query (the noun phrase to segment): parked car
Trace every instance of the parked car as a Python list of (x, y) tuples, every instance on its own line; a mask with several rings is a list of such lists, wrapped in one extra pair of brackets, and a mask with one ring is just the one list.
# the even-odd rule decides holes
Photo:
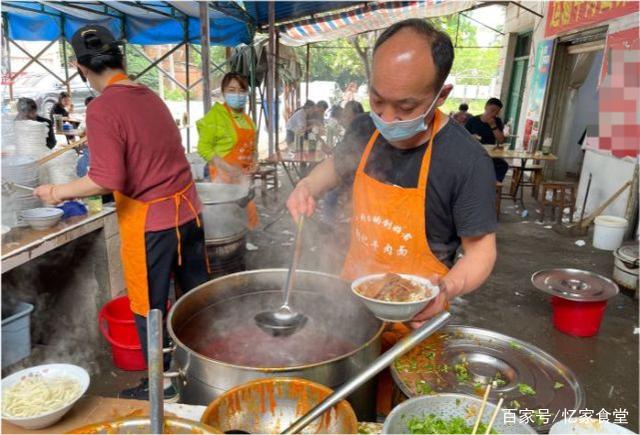
[[(64, 85), (52, 75), (41, 73), (35, 74), (31, 73), (20, 76), (16, 79), (13, 86), (13, 93), (14, 99), (23, 97), (34, 99), (38, 106), (38, 114), (43, 117), (49, 118), (51, 110), (57, 101), (60, 93), (68, 90)], [(98, 95), (94, 91), (77, 76), (71, 80), (70, 84), (71, 96), (74, 107), (74, 113), (84, 114), (85, 108), (84, 101), (86, 97)], [(5, 88), (3, 106), (8, 105), (8, 92)]]

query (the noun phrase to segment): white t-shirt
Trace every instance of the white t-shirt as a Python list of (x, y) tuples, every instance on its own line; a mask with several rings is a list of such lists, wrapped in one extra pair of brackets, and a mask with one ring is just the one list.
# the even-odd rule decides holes
[(303, 108), (294, 113), (288, 120), (286, 124), (286, 129), (294, 132), (295, 133), (303, 133), (307, 126), (306, 112)]

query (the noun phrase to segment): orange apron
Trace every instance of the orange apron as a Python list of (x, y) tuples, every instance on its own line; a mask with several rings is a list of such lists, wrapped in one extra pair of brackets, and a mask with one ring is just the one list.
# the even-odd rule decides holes
[(178, 265), (182, 265), (181, 250), (181, 237), (179, 227), (179, 211), (182, 200), (186, 201), (194, 215), (199, 228), (201, 224), (199, 218), (193, 205), (185, 194), (193, 185), (193, 181), (183, 189), (172, 195), (145, 202), (128, 197), (120, 192), (114, 192), (121, 240), (121, 255), (123, 263), (124, 276), (131, 309), (135, 313), (142, 316), (146, 316), (149, 310), (149, 295), (147, 271), (145, 233), (146, 220), (149, 207), (153, 204), (169, 200), (173, 200), (176, 208), (175, 227), (177, 239)]
[[(230, 108), (225, 104), (224, 106), (228, 112), (237, 137), (237, 141), (230, 153), (223, 157), (224, 161), (229, 164), (238, 167), (242, 170), (243, 174), (247, 175), (253, 166), (253, 158), (255, 143), (255, 130), (251, 128), (247, 129), (240, 128), (233, 117)], [(250, 201), (247, 205), (246, 209), (249, 229), (254, 230), (259, 224), (259, 217), (256, 206), (255, 201)], [(232, 177), (221, 168), (217, 168), (214, 164), (209, 164), (209, 171), (212, 182), (217, 178), (224, 183), (232, 183)], [(248, 123), (251, 124), (250, 118), (243, 113)]]
[[(432, 124), (432, 133), (422, 161), (417, 188), (405, 188), (380, 182), (365, 173), (365, 169), (370, 153), (379, 134), (377, 130), (372, 135), (363, 154), (356, 172), (353, 190), (353, 209), (350, 246), (342, 273), (343, 278), (350, 281), (365, 275), (381, 273), (403, 273), (429, 277), (433, 275), (445, 276), (449, 269), (430, 250), (427, 240), (425, 213), (426, 195), (434, 138), (445, 116), (437, 109)], [(387, 415), (391, 408), (392, 381), (388, 370), (380, 374), (378, 386), (378, 412)], [(410, 330), (403, 324), (393, 324), (382, 336), (383, 351), (390, 347)]]

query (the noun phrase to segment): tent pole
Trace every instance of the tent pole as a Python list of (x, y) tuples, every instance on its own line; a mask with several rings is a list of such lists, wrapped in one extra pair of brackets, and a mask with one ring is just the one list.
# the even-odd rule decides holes
[(280, 80), (278, 64), (279, 62), (279, 34), (277, 31), (274, 36), (275, 44), (274, 71), (274, 101), (274, 140), (276, 149), (279, 150), (279, 111), (280, 107), (279, 96), (279, 86)]
[(3, 13), (2, 16), (3, 21), (2, 44), (3, 42), (4, 65), (6, 67), (6, 71), (9, 90), (9, 99), (13, 101), (13, 84), (14, 78), (12, 72), (11, 65), (10, 42), (8, 34), (8, 21), (7, 17), (5, 13)]
[(60, 21), (60, 30), (61, 32), (60, 41), (62, 45), (63, 60), (65, 77), (65, 83), (67, 91), (69, 95), (71, 94), (69, 74), (68, 63), (68, 59), (66, 43), (64, 33), (65, 16), (63, 14)]
[(187, 122), (184, 128), (186, 129), (187, 145), (187, 153), (190, 153), (190, 130), (189, 126), (191, 122), (190, 103), (190, 78), (189, 57), (190, 45), (188, 39), (186, 39), (185, 47), (185, 51), (186, 89), (186, 104)]
[(305, 72), (306, 77), (305, 98), (305, 103), (309, 98), (309, 92), (310, 70), (310, 44), (306, 44), (306, 49)]
[(269, 31), (268, 50), (268, 68), (267, 91), (267, 115), (269, 156), (273, 155), (275, 150), (274, 143), (274, 127), (273, 114), (275, 74), (274, 44), (275, 42), (275, 2), (269, 2), (268, 7), (268, 27)]
[(203, 97), (203, 102), (204, 114), (208, 113), (211, 107), (211, 92), (209, 68), (210, 56), (210, 24), (208, 10), (208, 2), (199, 2), (201, 43), (201, 58)]

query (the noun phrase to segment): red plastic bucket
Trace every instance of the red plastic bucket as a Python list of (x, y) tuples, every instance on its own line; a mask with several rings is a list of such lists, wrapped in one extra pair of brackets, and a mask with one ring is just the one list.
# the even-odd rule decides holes
[(140, 343), (135, 324), (133, 313), (130, 308), (130, 302), (128, 296), (121, 296), (110, 301), (103, 306), (99, 314), (99, 326), (102, 333), (111, 346), (114, 365), (122, 370), (133, 371), (138, 371), (147, 369), (147, 365), (142, 352)]
[(589, 337), (597, 334), (602, 321), (607, 303), (607, 301), (583, 302), (569, 300), (553, 296), (551, 301), (553, 309), (553, 321), (555, 328), (564, 333), (569, 335), (581, 337)]

